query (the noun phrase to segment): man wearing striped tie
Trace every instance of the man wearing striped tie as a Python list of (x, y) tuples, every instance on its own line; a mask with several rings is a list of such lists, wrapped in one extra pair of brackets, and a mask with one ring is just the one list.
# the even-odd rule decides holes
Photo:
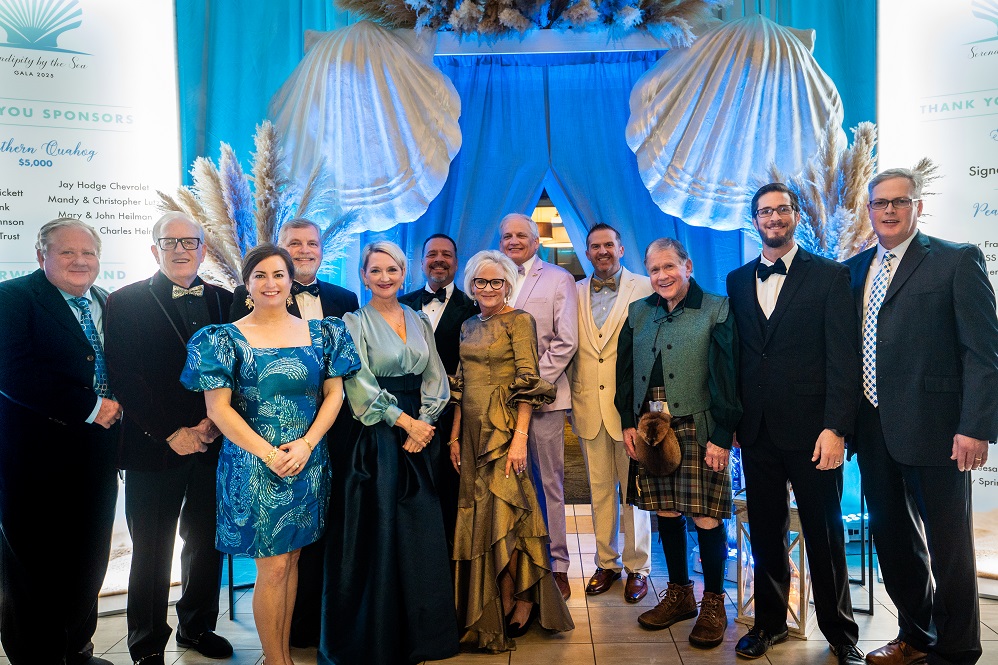
[(101, 238), (92, 227), (76, 219), (60, 218), (42, 225), (35, 245), (40, 269), (0, 284), (0, 633), (6, 657), (12, 665), (110, 665), (109, 661), (94, 656), (93, 638), (97, 621), (97, 599), (108, 564), (117, 488), (115, 453), (121, 407), (108, 390), (108, 374), (103, 348), (103, 323), (107, 292), (93, 285), (100, 271)]
[(944, 241), (916, 230), (921, 210), (922, 175), (906, 169), (891, 169), (876, 176), (869, 185), (869, 212), (879, 244), (847, 261), (861, 321), (862, 389), (855, 438), (850, 450), (857, 453), (885, 587), (898, 610), (899, 636), (866, 656), (872, 665), (909, 665), (926, 659), (931, 663), (975, 663), (982, 654), (974, 550), (970, 473), (987, 463), (989, 442), (998, 438), (998, 327), (994, 291), (988, 277), (983, 254), (977, 246)]

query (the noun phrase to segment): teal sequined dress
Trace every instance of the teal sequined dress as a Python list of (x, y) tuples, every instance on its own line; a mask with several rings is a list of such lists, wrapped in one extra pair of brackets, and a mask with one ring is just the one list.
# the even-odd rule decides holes
[[(322, 381), (335, 376), (349, 377), (356, 373), (361, 365), (352, 340), (341, 319), (309, 320), (311, 346), (279, 348), (253, 348), (234, 324), (210, 325), (197, 332), (188, 343), (188, 360), (180, 380), (186, 388), (197, 392), (229, 387), (233, 392), (232, 406), (256, 432), (276, 447), (299, 438), (307, 432), (319, 409)], [(260, 458), (244, 450), (225, 438), (220, 452), (216, 484), (217, 510), (216, 547), (223, 553), (244, 554), (257, 558), (288, 553), (316, 541), (324, 531), (329, 491), (328, 457), (325, 442), (318, 442), (300, 473), (282, 479), (268, 469)]]

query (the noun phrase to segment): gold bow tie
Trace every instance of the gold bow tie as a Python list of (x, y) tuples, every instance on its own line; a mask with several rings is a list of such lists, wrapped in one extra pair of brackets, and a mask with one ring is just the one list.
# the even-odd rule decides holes
[(605, 287), (613, 291), (617, 291), (617, 285), (613, 276), (610, 277), (605, 280), (602, 280), (594, 276), (591, 279), (592, 290), (597, 293)]
[(187, 289), (173, 284), (172, 293), (172, 298), (177, 299), (187, 295), (191, 295), (197, 297), (203, 296), (204, 290), (204, 285), (202, 284)]

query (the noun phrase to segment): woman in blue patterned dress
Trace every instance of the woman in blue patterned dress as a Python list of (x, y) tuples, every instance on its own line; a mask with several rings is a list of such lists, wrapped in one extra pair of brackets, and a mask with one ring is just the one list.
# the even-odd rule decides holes
[(432, 426), (449, 401), (448, 379), (436, 349), (432, 327), (426, 315), (399, 303), (396, 296), (405, 276), (406, 260), (401, 248), (387, 241), (367, 245), (362, 252), (362, 280), (373, 294), (368, 305), (343, 317), (363, 362), (359, 374), (345, 382), (347, 398), (358, 423), (356, 435), (332, 448), (332, 492), (328, 530), (337, 537), (327, 537), (322, 627), (318, 660), (319, 665), (400, 665), (447, 658), (458, 653), (458, 634), (450, 564), (439, 501), (433, 478), (432, 447), (441, 445)]
[(221, 552), (253, 556), (258, 572), (253, 602), (254, 618), (268, 665), (292, 665), (289, 644), (290, 621), (297, 587), (297, 564), (300, 548), (313, 542), (324, 532), (329, 489), (327, 452), (323, 440), (343, 403), (342, 380), (359, 370), (359, 358), (342, 321), (331, 317), (320, 321), (305, 321), (289, 314), (285, 302), (289, 296), (294, 268), (290, 254), (274, 245), (264, 244), (246, 253), (242, 276), (254, 307), (249, 314), (233, 324), (206, 326), (188, 342), (188, 361), (180, 381), (191, 390), (204, 391), (209, 416), (225, 436), (218, 467), (216, 546)]

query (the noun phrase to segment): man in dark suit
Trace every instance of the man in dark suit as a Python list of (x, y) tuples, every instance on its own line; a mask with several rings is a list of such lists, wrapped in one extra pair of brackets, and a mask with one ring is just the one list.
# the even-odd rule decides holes
[[(108, 564), (116, 498), (115, 443), (121, 408), (109, 392), (103, 346), (103, 314), (108, 292), (93, 285), (99, 272), (101, 240), (93, 228), (75, 219), (56, 219), (41, 226), (36, 246), (39, 271), (0, 284), (0, 476), (0, 636), (8, 661), (14, 665), (110, 665), (109, 661), (94, 656), (92, 639), (97, 623), (97, 601)], [(58, 501), (58, 511), (48, 508), (52, 501)]]
[(989, 441), (998, 438), (998, 318), (995, 311), (995, 297), (981, 250), (976, 245), (952, 243), (922, 234), (916, 228), (921, 209), (922, 176), (906, 169), (892, 169), (878, 174), (869, 185), (871, 218), (878, 245), (848, 260), (857, 310), (861, 314), (862, 389), (853, 451), (857, 453), (870, 515), (870, 524), (886, 589), (898, 610), (899, 637), (868, 655), (867, 661), (876, 665), (911, 664), (927, 658), (930, 663), (975, 663), (982, 655), (975, 563), (970, 473), (987, 463)]
[(786, 617), (791, 575), (788, 558), (788, 480), (793, 487), (807, 551), (819, 627), (842, 665), (863, 665), (863, 654), (857, 649), (858, 631), (851, 606), (841, 507), (843, 480), (844, 437), (853, 431), (858, 396), (859, 358), (855, 336), (856, 316), (849, 288), (849, 271), (840, 264), (809, 253), (795, 243), (794, 234), (801, 217), (798, 197), (782, 183), (772, 183), (760, 188), (752, 199), (753, 223), (763, 242), (762, 256), (727, 275), (727, 290), (739, 333), (739, 390), (744, 412), (737, 431), (747, 489), (747, 503), (754, 561), (755, 617), (753, 628), (737, 643), (736, 654), (748, 658), (759, 658), (774, 644), (787, 639)]
[(220, 433), (207, 416), (203, 395), (186, 390), (178, 380), (186, 361), (188, 340), (202, 326), (226, 322), (232, 298), (228, 291), (203, 282), (197, 274), (205, 254), (203, 230), (183, 213), (164, 214), (153, 227), (153, 254), (161, 268), (153, 277), (124, 287), (109, 296), (107, 311), (107, 357), (111, 389), (125, 408), (119, 466), (125, 470), (125, 512), (133, 547), (128, 586), (128, 648), (133, 661), (145, 665), (163, 665), (165, 648), (172, 631), (167, 618), (173, 552), (178, 525), (184, 542), (181, 557), (182, 595), (176, 605), (179, 626), (176, 638), (178, 645), (191, 647), (214, 659), (232, 656), (232, 645), (214, 633), (218, 615), (222, 557), (215, 547), (216, 508), (215, 485)]
[[(297, 218), (284, 223), (279, 231), (278, 244), (290, 253), (295, 266), (294, 281), (292, 285), (292, 302), (287, 306), (290, 313), (301, 318), (318, 319), (333, 316), (340, 318), (346, 313), (356, 311), (359, 307), (358, 296), (345, 288), (316, 279), (323, 257), (320, 227), (309, 219)], [(325, 535), (314, 543), (302, 548), (298, 566), (298, 588), (292, 620), (290, 642), (292, 646), (303, 648), (318, 646), (319, 640)], [(338, 445), (354, 428), (349, 409), (343, 407), (326, 440), (328, 445)], [(235, 321), (246, 315), (252, 306), (245, 287), (241, 285), (234, 290), (230, 321)]]
[[(456, 241), (444, 234), (435, 234), (428, 237), (423, 244), (422, 268), (427, 281), (424, 287), (399, 297), (399, 301), (415, 310), (425, 312), (433, 325), (436, 347), (448, 375), (455, 374), (459, 361), (460, 330), (464, 321), (479, 312), (477, 305), (462, 291), (456, 287), (454, 280), (458, 267)], [(440, 439), (440, 447), (432, 451), (436, 485), (442, 510), (445, 530), (448, 540), (452, 544), (456, 521), (459, 477), (455, 472), (449, 458), (449, 448), (445, 442), (450, 438), (453, 421), (453, 409), (449, 406), (436, 423)]]

